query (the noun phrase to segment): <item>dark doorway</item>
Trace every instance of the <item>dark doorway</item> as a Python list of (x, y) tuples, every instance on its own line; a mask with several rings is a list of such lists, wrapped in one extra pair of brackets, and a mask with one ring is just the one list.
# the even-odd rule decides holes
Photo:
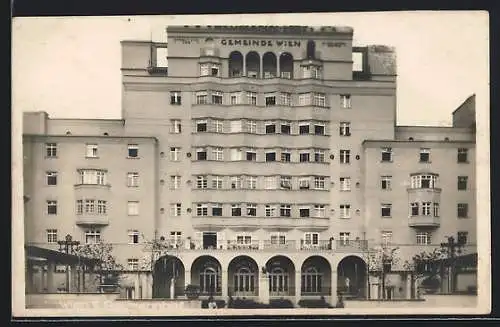
[(203, 235), (203, 248), (206, 249), (212, 249), (210, 248), (216, 249), (217, 247), (217, 233), (215, 232), (204, 232)]
[(367, 266), (363, 259), (356, 256), (347, 256), (339, 262), (337, 269), (338, 275), (337, 289), (346, 296), (356, 298), (365, 298), (367, 291)]
[[(184, 295), (185, 279), (185, 270), (183, 264), (177, 257), (166, 255), (157, 260), (154, 267), (153, 284), (153, 298), (171, 298), (172, 296), (171, 291), (174, 290), (173, 297), (178, 297)], [(172, 281), (173, 283), (173, 290), (172, 287)]]

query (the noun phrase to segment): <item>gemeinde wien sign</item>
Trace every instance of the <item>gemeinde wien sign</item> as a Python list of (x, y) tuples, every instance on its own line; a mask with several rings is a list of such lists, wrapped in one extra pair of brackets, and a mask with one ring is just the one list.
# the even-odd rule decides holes
[(220, 43), (224, 46), (253, 46), (272, 47), (276, 46), (281, 47), (301, 47), (301, 41), (283, 40), (267, 40), (245, 39), (221, 39)]

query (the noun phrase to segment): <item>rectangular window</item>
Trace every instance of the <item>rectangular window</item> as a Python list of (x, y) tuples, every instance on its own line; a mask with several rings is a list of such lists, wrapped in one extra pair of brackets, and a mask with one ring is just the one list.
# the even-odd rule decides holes
[(129, 144), (128, 147), (128, 157), (131, 158), (136, 158), (138, 157), (138, 153), (139, 149), (138, 145), (134, 144)]
[(220, 91), (212, 91), (212, 95), (211, 93), (212, 99), (212, 104), (223, 104), (223, 93)]
[(392, 231), (382, 231), (381, 234), (381, 238), (382, 244), (388, 246), (386, 245), (391, 245), (392, 241), (392, 237), (393, 235)]
[(265, 133), (268, 134), (272, 134), (276, 133), (276, 126), (274, 122), (266, 122), (265, 125)]
[(280, 245), (286, 244), (286, 237), (285, 233), (275, 232), (270, 234), (270, 238), (271, 244), (277, 245), (278, 244), (282, 244)]
[(54, 158), (57, 157), (57, 144), (55, 143), (47, 143), (45, 144), (46, 150), (46, 157), (50, 158)]
[(314, 125), (314, 134), (317, 135), (325, 135), (325, 126), (326, 125), (317, 123), (315, 124)]
[(85, 243), (88, 244), (95, 244), (100, 242), (101, 238), (101, 233), (100, 229), (89, 229), (85, 231)]
[(427, 245), (431, 244), (431, 238), (429, 233), (427, 232), (417, 232), (416, 235), (416, 244), (419, 245)]
[(292, 180), (290, 176), (280, 176), (280, 185), (281, 189), (288, 189), (288, 190), (292, 189)]
[(207, 153), (206, 149), (200, 148), (198, 149), (196, 149), (196, 159), (199, 160), (207, 160)]
[(314, 93), (313, 96), (313, 105), (316, 106), (322, 107), (326, 107), (326, 98), (325, 94), (321, 93)]
[(257, 105), (257, 93), (253, 92), (247, 92), (247, 104), (250, 105)]
[(206, 204), (197, 204), (197, 212), (196, 210), (197, 216), (208, 216), (208, 205)]
[(272, 95), (266, 95), (265, 98), (265, 105), (268, 106), (272, 106), (276, 105), (276, 96)]
[(171, 133), (177, 134), (181, 133), (181, 120), (176, 119), (172, 119), (174, 120), (171, 120)]
[(92, 170), (79, 170), (79, 184), (100, 185), (106, 185), (107, 179), (107, 175), (106, 171), (96, 170), (90, 169)]
[(275, 217), (276, 215), (276, 207), (271, 205), (266, 205), (265, 208), (265, 216), (268, 217)]
[(247, 211), (247, 216), (254, 216), (255, 218), (257, 211), (257, 209), (256, 204), (248, 204), (246, 205)]
[(76, 211), (77, 215), (82, 215), (84, 211), (84, 207), (83, 200), (77, 200), (76, 203)]
[(223, 211), (223, 207), (222, 204), (218, 203), (214, 203), (213, 205), (212, 203), (212, 216), (222, 216)]
[(348, 204), (341, 204), (340, 207), (340, 218), (345, 219), (350, 218), (351, 216), (351, 206)]
[(419, 158), (420, 162), (430, 162), (430, 149), (428, 148), (421, 148), (420, 151)]
[(458, 203), (457, 206), (457, 217), (462, 218), (467, 218), (468, 216), (468, 204), (466, 203)]
[(56, 201), (51, 200), (47, 201), (47, 214), (50, 215), (57, 215), (57, 201)]
[(134, 216), (139, 215), (139, 202), (137, 201), (128, 201), (127, 206), (127, 211), (129, 216)]
[(139, 270), (139, 260), (134, 258), (131, 258), (127, 259), (127, 269), (130, 271), (134, 271)]
[(287, 135), (291, 134), (291, 124), (288, 122), (282, 122), (281, 125), (281, 134), (287, 134)]
[(210, 75), (213, 77), (217, 77), (219, 76), (220, 66), (219, 64), (212, 64), (210, 72)]
[(381, 176), (381, 189), (384, 190), (391, 190), (392, 188), (391, 184), (392, 178), (392, 176)]
[(299, 133), (300, 135), (309, 134), (310, 132), (310, 124), (308, 123), (299, 123)]
[(411, 216), (418, 216), (419, 214), (419, 203), (417, 202), (412, 202), (414, 203), (410, 203), (410, 212)]
[(84, 207), (86, 215), (87, 214), (95, 214), (95, 208), (96, 210), (95, 204), (95, 200), (90, 199), (87, 199), (83, 202), (85, 203), (85, 207)]
[(242, 187), (242, 178), (239, 176), (231, 176), (230, 179), (230, 188), (233, 189), (241, 189)]
[(391, 217), (391, 213), (392, 205), (390, 204), (382, 204), (381, 207), (381, 216), (384, 217)]
[(311, 94), (309, 93), (301, 93), (303, 94), (299, 94), (299, 106), (302, 106), (311, 105)]
[(139, 242), (139, 231), (137, 230), (129, 230), (128, 233), (128, 244), (138, 244)]
[(231, 161), (238, 161), (242, 160), (243, 154), (241, 149), (236, 149), (232, 148), (234, 149), (230, 149), (230, 153)]
[(212, 151), (213, 160), (220, 161), (224, 160), (223, 159), (223, 148), (217, 147), (218, 148), (213, 148)]
[(237, 244), (242, 245), (250, 245), (252, 240), (251, 239), (251, 235), (243, 234), (240, 234), (236, 235), (236, 240)]
[(240, 216), (242, 215), (241, 206), (242, 205), (236, 204), (232, 204), (231, 207), (231, 215), (234, 216)]
[(382, 148), (381, 153), (381, 161), (384, 162), (392, 162), (392, 148), (389, 148), (385, 147), (387, 148)]
[(276, 189), (277, 185), (276, 181), (276, 177), (272, 176), (267, 176), (266, 178), (265, 176), (264, 183), (265, 189)]
[(97, 203), (97, 213), (100, 215), (106, 215), (107, 211), (107, 201), (102, 200), (98, 200)]
[(309, 232), (304, 234), (304, 245), (310, 246), (313, 245), (318, 245), (319, 243), (319, 233), (311, 233)]
[(325, 189), (325, 177), (320, 177), (316, 176), (315, 178), (314, 176), (314, 188), (317, 189)]
[(179, 161), (180, 159), (180, 151), (181, 151), (180, 147), (170, 147), (170, 160), (173, 161)]
[(48, 229), (46, 230), (47, 236), (47, 242), (50, 243), (57, 243), (58, 239), (57, 238), (57, 229)]
[(291, 217), (291, 205), (287, 205), (283, 204), (281, 205), (280, 206), (280, 216), (283, 217)]
[(350, 162), (350, 150), (340, 150), (340, 154), (339, 159), (341, 164), (349, 164)]
[(459, 231), (457, 234), (457, 242), (462, 245), (467, 244), (468, 234), (468, 232), (466, 231)]
[(196, 131), (199, 132), (207, 132), (207, 120), (200, 120), (196, 121)]
[(422, 215), (425, 216), (430, 216), (431, 214), (431, 202), (422, 202)]
[(57, 185), (57, 179), (58, 173), (53, 171), (48, 171), (50, 172), (46, 172), (46, 181), (47, 185)]
[(200, 64), (200, 76), (210, 76), (210, 72), (211, 64), (207, 63), (202, 63), (204, 64)]
[(340, 232), (339, 235), (339, 237), (341, 245), (348, 245), (350, 240), (350, 233), (348, 232)]
[(326, 210), (324, 205), (314, 205), (314, 207), (313, 216), (319, 218), (324, 218), (326, 213)]
[(256, 161), (257, 157), (256, 151), (252, 149), (250, 149), (246, 151), (246, 160), (249, 161)]
[(303, 218), (308, 217), (310, 217), (310, 208), (306, 207), (302, 207), (304, 208), (299, 208), (299, 217)]
[(202, 91), (200, 92), (196, 92), (195, 94), (196, 100), (196, 104), (208, 104), (208, 93), (206, 91)]
[(310, 153), (308, 152), (302, 152), (300, 153), (299, 154), (299, 162), (309, 162), (310, 160)]
[(247, 188), (250, 189), (256, 189), (257, 187), (257, 177), (253, 176), (247, 176), (246, 178)]
[(340, 191), (351, 191), (351, 178), (349, 177), (340, 177)]
[(128, 172), (127, 175), (127, 186), (130, 187), (138, 187), (139, 185), (139, 173), (137, 172)]
[(235, 92), (230, 94), (230, 104), (233, 105), (239, 105), (243, 103), (242, 98), (242, 92)]
[(458, 176), (457, 181), (457, 186), (458, 190), (467, 190), (468, 178), (467, 176)]
[[(240, 120), (232, 120), (234, 121), (230, 121), (230, 129), (231, 133), (241, 133), (242, 131), (242, 121)], [(221, 130), (222, 132), (222, 129)]]
[(284, 106), (290, 106), (291, 104), (291, 94), (289, 93), (280, 93), (280, 104)]
[(266, 162), (272, 162), (276, 161), (276, 152), (266, 152)]
[(460, 163), (467, 163), (468, 161), (468, 149), (466, 148), (459, 148), (457, 151), (457, 162)]
[(206, 189), (208, 185), (208, 180), (207, 176), (203, 176), (199, 175), (201, 176), (197, 176), (197, 184), (196, 184), (198, 189)]
[(174, 203), (170, 204), (170, 212), (171, 216), (176, 217), (177, 217), (181, 216), (182, 212), (182, 207), (181, 203)]
[(213, 127), (213, 131), (217, 133), (223, 133), (223, 121), (221, 120), (214, 120), (212, 121)]
[(350, 130), (350, 122), (340, 122), (339, 129), (339, 135), (342, 136), (349, 136), (351, 135)]
[(177, 91), (173, 91), (171, 92), (170, 93), (170, 104), (173, 105), (181, 105), (181, 92)]
[(246, 122), (247, 132), (249, 133), (253, 133), (253, 134), (257, 133), (257, 125), (256, 121), (251, 120), (247, 120)]
[(281, 162), (290, 162), (291, 160), (291, 154), (290, 150), (286, 149), (283, 149), (281, 152)]
[(412, 176), (411, 177), (411, 188), (435, 188), (437, 185), (437, 176), (435, 175), (414, 175)]
[(340, 95), (341, 108), (348, 109), (346, 108), (351, 108), (351, 96), (348, 94), (342, 94), (344, 95)]
[(86, 144), (86, 157), (89, 158), (97, 158), (98, 156), (98, 145), (96, 144)]
[(181, 185), (181, 176), (176, 175), (172, 175), (171, 177), (170, 175), (170, 188), (173, 189), (179, 189)]
[(309, 189), (310, 187), (310, 178), (308, 177), (300, 177), (299, 180), (299, 189)]
[(221, 176), (213, 176), (212, 179), (212, 188), (215, 189), (222, 189), (223, 187), (223, 177)]
[(433, 211), (434, 217), (439, 217), (440, 215), (440, 210), (439, 203), (433, 203)]
[(325, 152), (324, 150), (316, 149), (314, 151), (314, 162), (321, 163), (325, 161)]

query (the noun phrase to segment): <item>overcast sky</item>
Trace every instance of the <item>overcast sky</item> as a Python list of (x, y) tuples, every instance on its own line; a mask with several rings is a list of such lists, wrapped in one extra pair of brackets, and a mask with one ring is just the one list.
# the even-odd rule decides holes
[(126, 39), (140, 39), (166, 42), (165, 26), (170, 25), (337, 25), (354, 27), (354, 45), (384, 44), (396, 47), (398, 76), (397, 97), (398, 125), (447, 125), (451, 124), (451, 112), (474, 92), (477, 96), (478, 110), (489, 109), (489, 78), (488, 17), (484, 12), (456, 12), (370, 13), (258, 15), (154, 16), (13, 18), (13, 110), (18, 111), (47, 111), (52, 118), (120, 118), (121, 106), (120, 41)]

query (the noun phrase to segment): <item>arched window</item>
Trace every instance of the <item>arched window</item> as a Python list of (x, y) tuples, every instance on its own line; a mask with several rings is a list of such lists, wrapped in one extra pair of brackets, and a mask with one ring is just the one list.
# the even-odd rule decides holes
[(249, 294), (253, 294), (255, 290), (256, 278), (256, 274), (247, 267), (240, 267), (234, 275), (234, 289), (236, 294), (241, 295)]
[(254, 51), (250, 52), (246, 55), (246, 72), (248, 77), (253, 78), (260, 78), (260, 57), (258, 53)]
[(320, 293), (322, 288), (322, 273), (315, 267), (309, 267), (302, 272), (301, 281), (301, 291), (304, 293)]
[(283, 269), (284, 268), (278, 267), (274, 267), (271, 271), (269, 275), (269, 289), (270, 293), (277, 295), (281, 294), (285, 296), (288, 292), (289, 280), (288, 272)]
[(271, 52), (268, 52), (263, 55), (263, 66), (264, 78), (275, 78), (277, 74), (277, 59), (275, 54)]
[(203, 294), (217, 293), (220, 289), (220, 277), (218, 272), (216, 268), (210, 267), (206, 267), (205, 269), (200, 272), (200, 292)]
[(293, 77), (293, 56), (289, 53), (286, 52), (281, 54), (279, 59), (280, 71), (281, 78), (290, 79), (294, 78)]
[(307, 59), (315, 59), (315, 53), (316, 51), (315, 46), (315, 42), (311, 40), (310, 39), (307, 43)]
[(229, 58), (229, 77), (239, 77), (243, 75), (243, 57), (241, 53), (237, 51), (234, 51), (230, 53)]

